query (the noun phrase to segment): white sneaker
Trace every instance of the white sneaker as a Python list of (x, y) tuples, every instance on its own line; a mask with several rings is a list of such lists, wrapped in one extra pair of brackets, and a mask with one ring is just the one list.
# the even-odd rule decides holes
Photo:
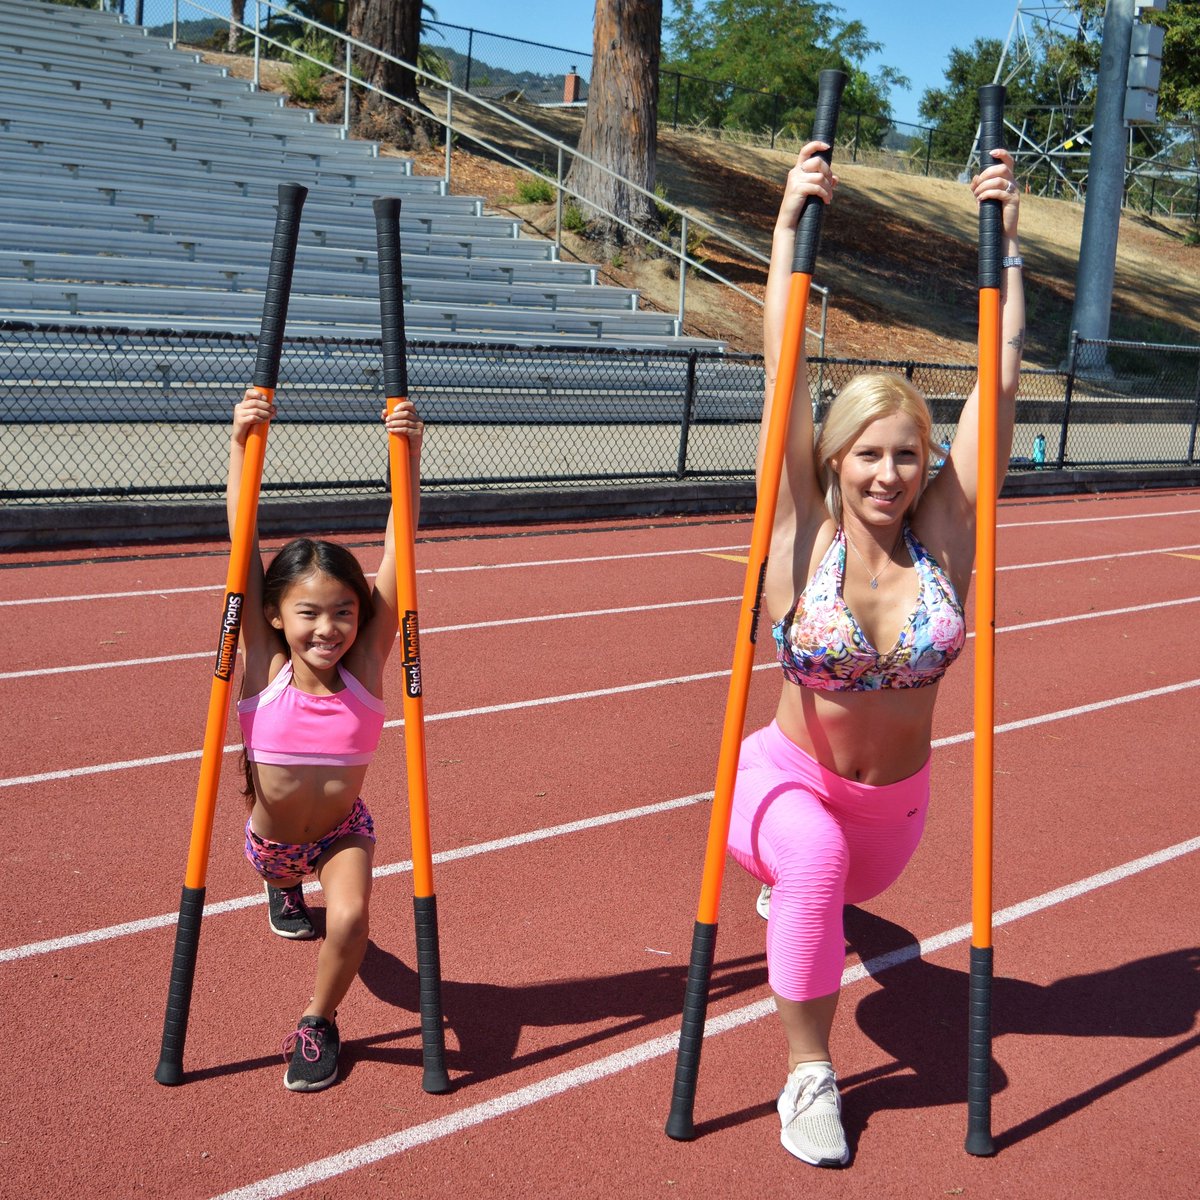
[(763, 919), (769, 919), (769, 908), (772, 889), (771, 885), (764, 884), (756, 901), (756, 910)]
[(849, 1158), (849, 1151), (840, 1119), (841, 1103), (834, 1071), (829, 1062), (807, 1062), (799, 1064), (791, 1073), (776, 1106), (782, 1122), (781, 1143), (788, 1152), (810, 1165), (832, 1167), (845, 1165)]

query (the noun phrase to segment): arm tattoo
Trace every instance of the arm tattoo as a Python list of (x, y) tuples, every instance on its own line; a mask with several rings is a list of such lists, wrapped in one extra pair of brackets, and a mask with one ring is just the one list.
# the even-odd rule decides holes
[(1008, 344), (1020, 353), (1023, 349), (1025, 338), (1025, 330), (1021, 329), (1014, 337), (1009, 340)]

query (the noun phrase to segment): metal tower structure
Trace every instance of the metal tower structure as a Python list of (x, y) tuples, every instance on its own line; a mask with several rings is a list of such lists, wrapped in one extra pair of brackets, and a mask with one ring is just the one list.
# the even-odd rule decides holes
[[(1006, 116), (1005, 125), (1012, 136), (1009, 145), (1031, 187), (1040, 194), (1083, 196), (1091, 147), (1095, 98), (1095, 79), (1081, 87), (1078, 75), (1060, 71), (1058, 102), (1038, 112), (1046, 117), (1035, 130), (1032, 112)], [(1047, 3), (1040, 0), (1017, 0), (1009, 31), (992, 80), (1006, 86), (1032, 66), (1042, 63), (1047, 45), (1054, 41), (1083, 43), (1090, 40), (1079, 2)], [(967, 165), (968, 174), (978, 166), (978, 149), (973, 147)]]

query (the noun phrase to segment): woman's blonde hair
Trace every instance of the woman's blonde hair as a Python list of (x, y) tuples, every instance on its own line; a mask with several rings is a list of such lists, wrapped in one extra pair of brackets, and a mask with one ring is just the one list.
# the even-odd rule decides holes
[(906, 516), (915, 508), (927, 480), (930, 457), (942, 458), (945, 452), (932, 438), (932, 416), (924, 396), (906, 379), (887, 373), (869, 373), (856, 376), (843, 388), (830, 405), (816, 442), (815, 463), (827, 508), (834, 520), (840, 524), (842, 519), (842, 500), (839, 479), (831, 464), (858, 439), (867, 426), (877, 420), (902, 412), (917, 424), (924, 453), (921, 468), (921, 487)]

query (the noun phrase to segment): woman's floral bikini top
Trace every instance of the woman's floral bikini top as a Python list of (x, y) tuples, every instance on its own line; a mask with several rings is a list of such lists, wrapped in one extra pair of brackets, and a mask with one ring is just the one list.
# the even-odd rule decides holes
[(787, 614), (773, 626), (778, 658), (786, 678), (794, 684), (824, 691), (863, 691), (930, 686), (938, 681), (961, 651), (967, 638), (963, 609), (945, 572), (917, 539), (906, 522), (902, 536), (919, 576), (920, 589), (916, 607), (907, 619), (893, 648), (882, 655), (871, 645), (842, 597), (846, 560), (846, 538), (841, 526), (813, 577)]

